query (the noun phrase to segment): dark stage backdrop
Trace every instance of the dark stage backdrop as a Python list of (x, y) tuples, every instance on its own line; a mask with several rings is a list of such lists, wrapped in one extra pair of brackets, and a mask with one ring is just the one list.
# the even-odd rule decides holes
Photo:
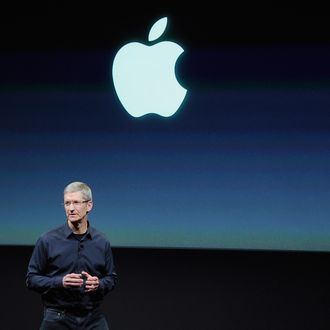
[[(106, 233), (115, 247), (146, 247), (330, 251), (330, 171), (330, 134), (329, 37), (326, 17), (310, 13), (306, 15), (289, 8), (261, 8), (258, 14), (246, 6), (216, 8), (209, 4), (201, 7), (179, 8), (170, 4), (154, 8), (138, 5), (134, 8), (103, 6), (82, 7), (50, 5), (37, 13), (31, 6), (26, 14), (23, 9), (3, 22), (0, 58), (0, 144), (1, 220), (0, 245), (33, 245), (40, 234), (63, 221), (62, 190), (69, 181), (80, 180), (89, 183), (94, 191), (95, 207), (91, 215), (92, 223)], [(160, 40), (176, 41), (184, 50), (176, 65), (177, 80), (188, 91), (183, 103), (172, 117), (166, 118), (153, 114), (135, 118), (128, 114), (117, 97), (112, 80), (112, 64), (117, 51), (125, 44), (132, 41), (146, 43), (150, 28), (160, 17), (168, 17), (168, 25)]]
[[(230, 4), (204, 2), (187, 6), (168, 3), (149, 6), (141, 2), (114, 4), (57, 2), (40, 5), (12, 3), (9, 10), (2, 4), (0, 26), (0, 180), (1, 184), (0, 255), (2, 292), (0, 328), (5, 330), (38, 329), (42, 315), (40, 295), (28, 291), (24, 281), (28, 262), (36, 239), (41, 233), (65, 221), (61, 204), (63, 187), (72, 180), (82, 180), (90, 184), (94, 193), (95, 207), (89, 218), (92, 223), (107, 234), (113, 245), (115, 260), (120, 279), (118, 287), (105, 300), (103, 308), (113, 329), (128, 330), (251, 330), (329, 330), (329, 273), (330, 229), (329, 220), (329, 124), (329, 60), (330, 50), (327, 12), (301, 11), (303, 4), (296, 8), (235, 2)], [(173, 117), (165, 118), (155, 115), (132, 118), (121, 105), (114, 89), (111, 67), (116, 53), (127, 42), (136, 41), (146, 43), (150, 28), (158, 18), (168, 16), (168, 25), (161, 39), (177, 42), (184, 50), (175, 66), (178, 79), (187, 92), (184, 102)]]
[[(329, 312), (330, 306), (329, 253), (311, 252), (267, 251), (246, 251), (179, 249), (114, 248), (115, 261), (120, 278), (117, 288), (107, 296), (102, 306), (112, 330), (275, 330), (328, 330), (330, 326)], [(24, 281), (28, 261), (32, 252), (32, 246), (0, 246), (0, 261), (1, 265), (0, 280), (3, 284), (0, 305), (1, 324), (0, 328), (5, 330), (38, 329), (42, 318), (42, 308), (40, 296), (36, 293), (27, 290)]]

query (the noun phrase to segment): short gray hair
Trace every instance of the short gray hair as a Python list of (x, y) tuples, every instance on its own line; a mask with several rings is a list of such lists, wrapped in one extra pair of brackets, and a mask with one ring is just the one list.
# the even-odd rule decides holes
[(84, 200), (92, 200), (92, 192), (90, 187), (86, 184), (82, 182), (73, 182), (69, 184), (64, 188), (64, 194), (69, 193), (78, 192), (82, 192)]

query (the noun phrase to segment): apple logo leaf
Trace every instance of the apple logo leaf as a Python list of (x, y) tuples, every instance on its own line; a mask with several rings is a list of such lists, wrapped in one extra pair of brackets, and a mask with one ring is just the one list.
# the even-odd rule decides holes
[(163, 17), (154, 23), (154, 24), (150, 30), (148, 38), (149, 42), (153, 41), (159, 38), (164, 32), (167, 25), (167, 17)]

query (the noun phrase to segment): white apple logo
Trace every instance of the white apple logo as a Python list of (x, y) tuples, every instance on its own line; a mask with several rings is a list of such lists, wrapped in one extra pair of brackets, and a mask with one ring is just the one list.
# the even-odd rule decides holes
[[(178, 110), (184, 99), (187, 91), (178, 82), (175, 73), (175, 65), (178, 58), (183, 51), (182, 47), (173, 42), (163, 41), (149, 46), (136, 42), (129, 43), (120, 48), (115, 57), (113, 63), (112, 71), (114, 86), (119, 99), (123, 106), (129, 114), (135, 117), (139, 117), (151, 113), (157, 114), (164, 117), (170, 117)], [(167, 24), (167, 16), (158, 20), (151, 28), (148, 39), (151, 42), (159, 38), (163, 33)]]

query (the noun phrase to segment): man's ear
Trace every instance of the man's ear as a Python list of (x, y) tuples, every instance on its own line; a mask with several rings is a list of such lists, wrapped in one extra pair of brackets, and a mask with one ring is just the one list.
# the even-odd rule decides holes
[(93, 206), (93, 202), (92, 201), (88, 201), (87, 204), (87, 213), (92, 210)]

